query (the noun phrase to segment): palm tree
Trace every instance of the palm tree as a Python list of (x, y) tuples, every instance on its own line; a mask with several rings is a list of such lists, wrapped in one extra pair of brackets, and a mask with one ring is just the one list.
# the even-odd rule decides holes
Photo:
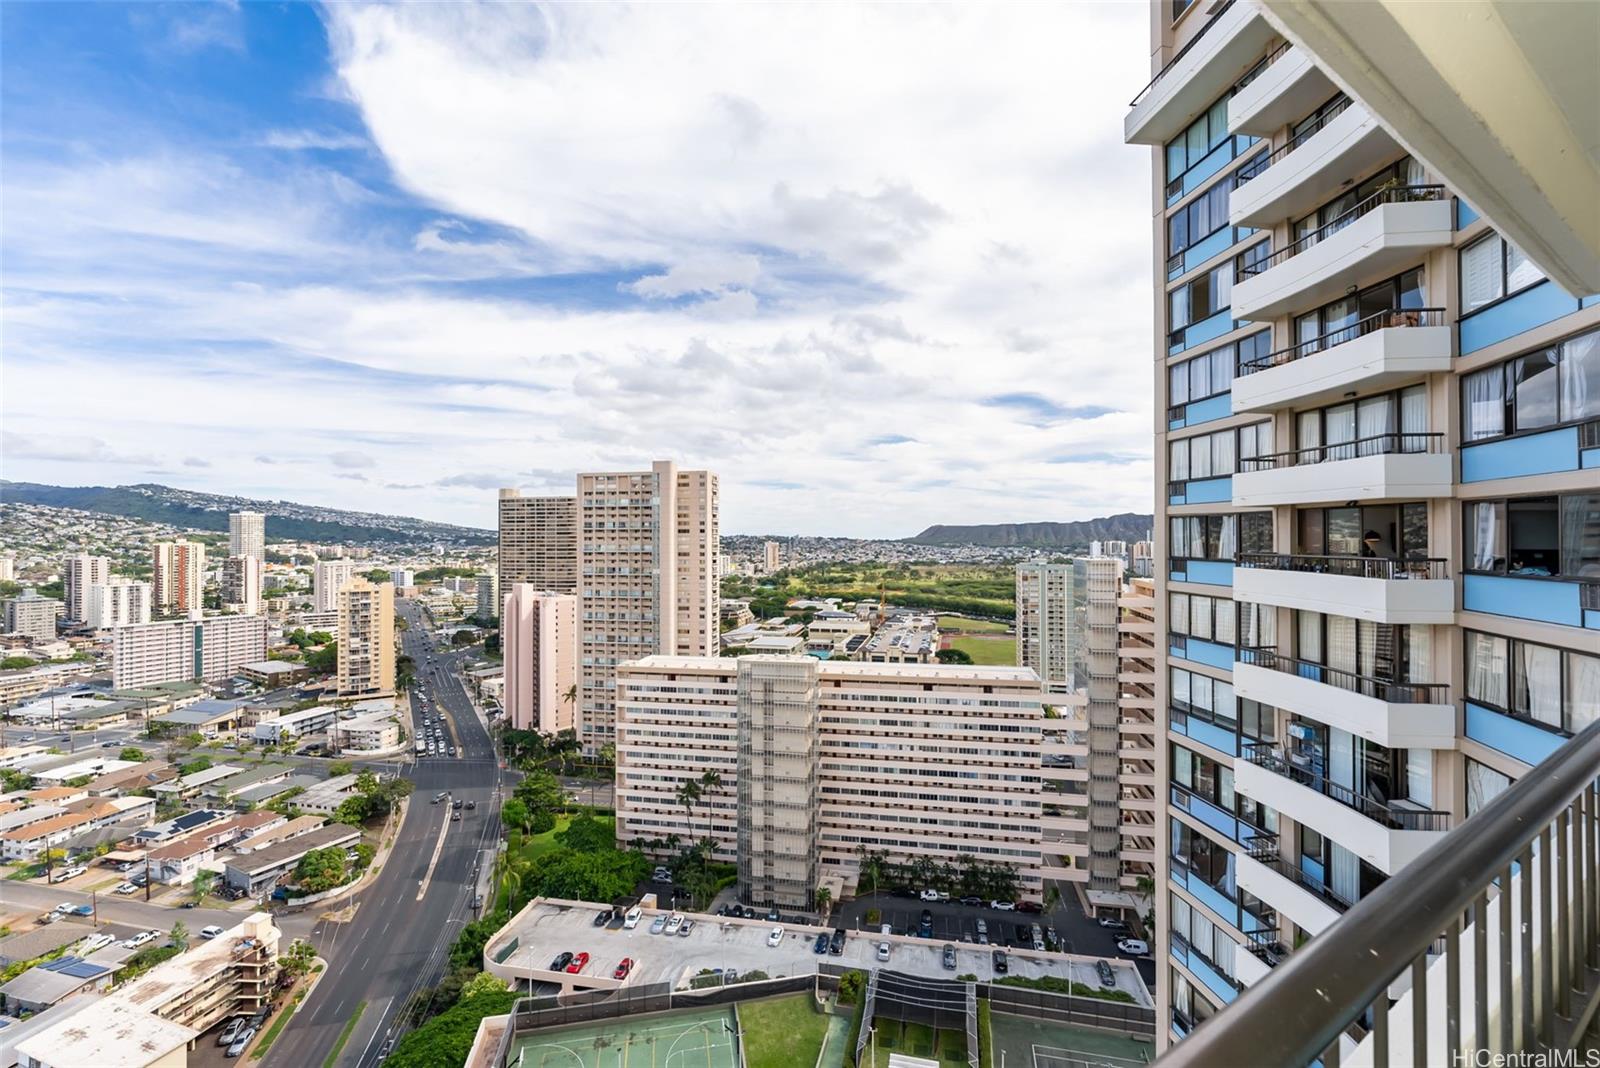
[[(723, 783), (720, 773), (714, 769), (708, 769), (700, 776), (699, 783), (703, 796), (710, 798), (720, 793)], [(707, 842), (711, 841), (713, 836), (712, 817), (708, 806), (708, 813)]]
[(698, 781), (690, 779), (681, 783), (676, 794), (677, 801), (685, 807), (688, 822), (689, 836), (692, 842), (694, 835), (692, 812), (694, 804), (701, 799), (701, 789)]

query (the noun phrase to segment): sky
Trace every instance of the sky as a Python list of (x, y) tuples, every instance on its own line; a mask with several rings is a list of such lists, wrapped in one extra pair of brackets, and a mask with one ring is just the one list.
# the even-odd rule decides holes
[(658, 458), (720, 474), (723, 532), (905, 537), (930, 524), (1065, 520), (1152, 509), (1150, 154), (1120, 142), (1126, 104), (1148, 77), (1145, 4), (526, 4), (9, 4), (0, 5), (0, 289), (1, 475), (69, 486), (144, 482), (492, 526), (497, 487), (570, 494), (576, 470), (639, 470)]

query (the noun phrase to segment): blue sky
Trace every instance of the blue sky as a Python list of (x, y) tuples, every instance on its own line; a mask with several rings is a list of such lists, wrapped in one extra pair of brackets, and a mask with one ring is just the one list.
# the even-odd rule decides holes
[(720, 472), (726, 531), (906, 536), (928, 524), (1082, 518), (1151, 507), (1148, 153), (1118, 143), (1125, 98), (1143, 82), (1143, 8), (1135, 5), (987, 8), (545, 5), (8, 4), (0, 8), (3, 179), (4, 477), (75, 485), (150, 482), (491, 525), (496, 486), (569, 492), (575, 470), (635, 468), (661, 457)]

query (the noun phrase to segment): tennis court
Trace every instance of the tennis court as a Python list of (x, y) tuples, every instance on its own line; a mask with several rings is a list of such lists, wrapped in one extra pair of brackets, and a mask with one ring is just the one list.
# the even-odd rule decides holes
[(733, 1014), (726, 1008), (681, 1013), (661, 1014), (606, 1021), (602, 1023), (534, 1032), (512, 1043), (508, 1064), (514, 1068), (737, 1068)]
[(1006, 1068), (1138, 1068), (1151, 1062), (1155, 1054), (1153, 1043), (1139, 1041), (1131, 1037), (1109, 1031), (1073, 1027), (1002, 1013), (992, 1013), (990, 1018), (994, 1063), (1001, 1064), (1003, 1052)]

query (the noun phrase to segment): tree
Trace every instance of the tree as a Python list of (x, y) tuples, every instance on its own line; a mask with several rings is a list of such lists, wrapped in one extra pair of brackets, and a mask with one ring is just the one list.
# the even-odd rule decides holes
[(304, 661), (308, 669), (315, 674), (330, 674), (337, 670), (337, 642), (330, 641), (319, 649), (309, 652), (305, 655)]
[(972, 656), (963, 650), (955, 648), (947, 648), (936, 651), (936, 658), (940, 664), (954, 664), (969, 665), (974, 663)]
[(391, 576), (387, 569), (372, 569), (362, 574), (364, 578), (375, 585), (390, 582)]
[(350, 774), (354, 769), (353, 761), (345, 760), (331, 762), (328, 768), (328, 773), (330, 778)]
[(863, 843), (858, 849), (858, 855), (860, 862), (860, 877), (869, 881), (872, 887), (871, 893), (876, 894), (884, 874), (886, 859), (885, 853), (877, 851), (869, 851)]
[(555, 834), (554, 839), (563, 846), (576, 852), (598, 852), (615, 848), (615, 832), (613, 827), (584, 811), (573, 818), (568, 827)]
[(690, 840), (694, 838), (693, 812), (693, 805), (702, 797), (698, 780), (684, 780), (679, 786), (676, 792), (676, 800), (685, 807)]
[(206, 756), (201, 756), (179, 765), (178, 769), (180, 777), (194, 774), (212, 768), (212, 760)]
[(39, 662), (32, 658), (21, 656), (10, 656), (0, 660), (0, 670), (16, 670), (34, 666)]
[(313, 965), (316, 954), (314, 946), (306, 940), (297, 938), (280, 954), (279, 962), (281, 969), (295, 979), (309, 973)]
[(119, 759), (124, 761), (141, 762), (145, 761), (145, 754), (143, 750), (131, 746), (125, 747), (120, 751)]
[(574, 729), (566, 729), (556, 733), (548, 743), (548, 747), (552, 755), (560, 759), (562, 774), (566, 773), (568, 769), (570, 756), (578, 752), (581, 747)]
[(487, 972), (479, 972), (462, 987), (460, 994), (460, 1001), (467, 1001), (483, 994), (503, 993), (508, 990), (507, 984), (502, 980)]
[(345, 860), (344, 847), (334, 846), (309, 851), (298, 863), (295, 870), (295, 877), (301, 888), (310, 893), (316, 893), (335, 888), (343, 883), (345, 876)]
[(466, 646), (475, 643), (478, 639), (478, 632), (470, 628), (463, 628), (454, 632), (451, 637), (451, 644), (454, 646)]
[(814, 896), (816, 911), (820, 913), (826, 913), (831, 903), (832, 897), (831, 890), (826, 887), (820, 886), (816, 888)]
[(0, 785), (3, 785), (5, 792), (12, 792), (31, 788), (33, 781), (31, 776), (23, 772), (7, 768), (9, 769), (0, 769)]
[(503, 825), (509, 830), (515, 830), (527, 835), (531, 821), (531, 814), (526, 803), (523, 799), (513, 796), (503, 803), (500, 810), (500, 815)]
[(650, 871), (650, 863), (641, 853), (615, 851), (592, 853), (579, 853), (569, 849), (556, 849), (539, 857), (524, 884), (524, 893), (581, 901), (610, 901), (628, 894)]
[(169, 933), (170, 942), (182, 950), (188, 948), (189, 934), (188, 927), (179, 919), (173, 925)]
[(198, 903), (214, 889), (217, 879), (217, 873), (209, 870), (200, 870), (196, 875), (191, 885), (194, 900)]
[(524, 777), (513, 790), (513, 796), (523, 801), (531, 811), (542, 810), (556, 810), (564, 804), (565, 790), (556, 776), (547, 771), (535, 771)]

